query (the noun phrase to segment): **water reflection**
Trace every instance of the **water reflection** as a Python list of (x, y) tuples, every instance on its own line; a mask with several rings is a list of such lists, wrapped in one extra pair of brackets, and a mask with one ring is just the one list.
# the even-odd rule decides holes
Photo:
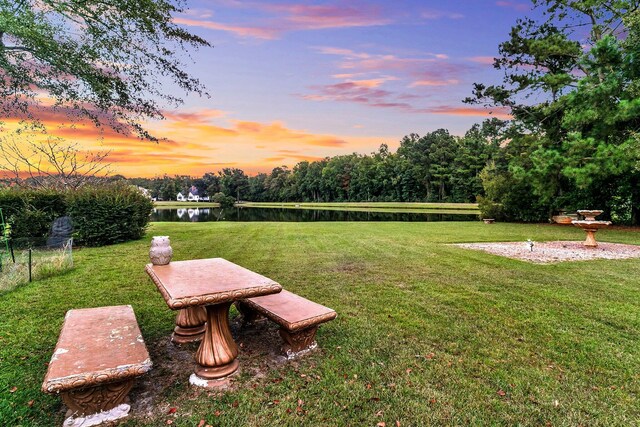
[(343, 221), (460, 221), (471, 221), (480, 219), (477, 214), (426, 213), (382, 212), (349, 211), (329, 210), (301, 209), (267, 208), (230, 208), (226, 209), (212, 208), (184, 208), (182, 209), (154, 209), (151, 218), (151, 222), (206, 222), (210, 221), (279, 222)]

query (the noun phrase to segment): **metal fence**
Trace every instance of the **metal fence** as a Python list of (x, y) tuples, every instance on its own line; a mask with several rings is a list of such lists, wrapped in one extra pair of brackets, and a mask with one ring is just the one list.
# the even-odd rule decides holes
[(69, 238), (59, 248), (52, 248), (44, 246), (36, 247), (32, 247), (17, 250), (10, 246), (7, 251), (0, 252), (0, 292), (11, 290), (20, 284), (32, 282), (34, 280), (42, 279), (53, 276), (70, 269), (73, 267), (73, 239)]

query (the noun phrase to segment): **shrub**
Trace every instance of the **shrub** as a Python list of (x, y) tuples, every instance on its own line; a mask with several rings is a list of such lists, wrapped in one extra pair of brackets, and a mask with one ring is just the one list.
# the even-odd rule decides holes
[(234, 206), (235, 200), (233, 197), (225, 195), (224, 193), (220, 192), (218, 192), (213, 195), (211, 200), (216, 203), (219, 203), (220, 207), (223, 208), (229, 208)]
[(89, 246), (99, 246), (139, 239), (144, 235), (153, 207), (152, 201), (133, 187), (121, 184), (113, 184), (108, 186), (90, 187), (84, 187), (76, 191), (68, 193), (67, 200), (67, 214), (72, 218), (74, 226), (74, 237), (77, 243)]
[(15, 246), (30, 246), (43, 244), (49, 232), (51, 224), (55, 218), (62, 216), (66, 213), (66, 205), (65, 194), (51, 190), (27, 190), (5, 189), (0, 191), (0, 205), (6, 222), (11, 224), (12, 236)]
[(499, 220), (503, 220), (505, 216), (504, 211), (502, 204), (493, 201), (485, 197), (481, 196), (477, 196), (478, 207), (481, 213), (481, 218), (485, 219), (489, 218)]

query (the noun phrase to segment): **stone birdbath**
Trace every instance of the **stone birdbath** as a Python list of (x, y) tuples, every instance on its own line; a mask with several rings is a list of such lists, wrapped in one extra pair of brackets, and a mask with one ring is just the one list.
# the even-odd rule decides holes
[(610, 221), (598, 221), (594, 219), (604, 211), (601, 210), (578, 210), (577, 212), (584, 217), (584, 220), (576, 220), (572, 221), (573, 225), (582, 229), (588, 234), (583, 245), (589, 248), (596, 248), (598, 245), (595, 239), (595, 234), (599, 229), (608, 227), (611, 223)]

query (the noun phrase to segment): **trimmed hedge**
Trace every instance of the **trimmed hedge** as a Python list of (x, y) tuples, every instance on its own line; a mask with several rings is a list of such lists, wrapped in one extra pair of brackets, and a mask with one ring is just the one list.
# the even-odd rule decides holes
[(5, 221), (11, 224), (11, 234), (16, 246), (39, 246), (45, 243), (51, 225), (55, 218), (65, 215), (66, 209), (66, 202), (64, 193), (48, 190), (18, 190), (6, 189), (0, 191), (0, 203)]
[(85, 187), (78, 190), (66, 192), (57, 192), (49, 190), (0, 190), (0, 205), (7, 221), (12, 225), (12, 239), (20, 246), (44, 244), (54, 218), (66, 215), (71, 216), (74, 227), (74, 239), (76, 244), (91, 246), (100, 246), (138, 239), (144, 235), (153, 207), (152, 201), (139, 192), (135, 187), (119, 184), (113, 184), (97, 187)]

